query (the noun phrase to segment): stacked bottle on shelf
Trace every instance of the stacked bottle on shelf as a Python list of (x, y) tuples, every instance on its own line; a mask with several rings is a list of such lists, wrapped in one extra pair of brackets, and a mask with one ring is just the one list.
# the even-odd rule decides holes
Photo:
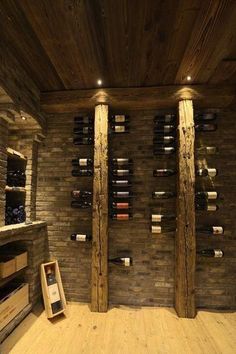
[(13, 187), (25, 187), (26, 179), (26, 175), (24, 171), (22, 170), (16, 169), (18, 170), (7, 170), (7, 185)]
[(111, 126), (111, 132), (114, 133), (120, 134), (125, 133), (129, 133), (130, 130), (129, 123), (130, 122), (129, 117), (128, 115), (112, 115), (111, 118), (111, 122), (110, 120)]
[(26, 218), (25, 209), (23, 205), (18, 205), (14, 207), (12, 206), (7, 205), (6, 208), (5, 221), (6, 225), (22, 223), (24, 222)]
[[(213, 189), (209, 191), (197, 191), (195, 194), (195, 207), (196, 211), (216, 212), (219, 208), (219, 205), (217, 203), (219, 200), (219, 193)], [(210, 112), (205, 113), (199, 113), (194, 116), (195, 124), (195, 132), (213, 132), (217, 130), (217, 125), (215, 121), (217, 117), (216, 113)], [(199, 235), (203, 234), (212, 235), (224, 235), (224, 227), (212, 225), (213, 226), (205, 226), (196, 228), (196, 233)], [(196, 168), (196, 176), (213, 180), (218, 174), (218, 170), (214, 167), (207, 167), (201, 168)], [(223, 257), (224, 253), (221, 249), (203, 249), (197, 251), (197, 255), (198, 254), (205, 257)], [(205, 147), (197, 148), (197, 153), (200, 154), (211, 155), (215, 154), (219, 150), (213, 146), (207, 146)]]

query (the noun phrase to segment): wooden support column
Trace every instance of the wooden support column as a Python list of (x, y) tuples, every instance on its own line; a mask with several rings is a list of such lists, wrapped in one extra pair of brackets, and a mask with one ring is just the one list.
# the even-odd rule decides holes
[(108, 305), (108, 105), (100, 104), (95, 107), (94, 138), (94, 162), (93, 197), (93, 231), (92, 235), (93, 239), (92, 244), (92, 278), (91, 301), (91, 310), (95, 312), (106, 312)]
[(179, 102), (179, 132), (178, 136), (179, 140), (178, 153), (178, 168), (177, 205), (177, 227), (175, 247), (175, 308), (179, 317), (194, 318), (196, 314), (195, 305), (195, 265), (196, 251), (195, 228), (195, 174), (194, 151), (194, 145), (195, 135), (193, 115), (193, 105), (191, 100), (183, 100)]

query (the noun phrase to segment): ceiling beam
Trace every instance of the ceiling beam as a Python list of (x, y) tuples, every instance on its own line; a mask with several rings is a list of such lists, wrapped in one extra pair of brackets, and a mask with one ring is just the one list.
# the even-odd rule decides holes
[(172, 86), (149, 87), (133, 88), (105, 88), (82, 90), (54, 91), (41, 94), (41, 106), (44, 112), (49, 113), (68, 113), (77, 112), (83, 110), (93, 109), (95, 105), (102, 103), (109, 104), (112, 109), (155, 109), (176, 107), (177, 102), (183, 99), (189, 99), (193, 100), (195, 106), (201, 108), (221, 108), (230, 106), (236, 95), (236, 90), (234, 86), (196, 85), (176, 85)]

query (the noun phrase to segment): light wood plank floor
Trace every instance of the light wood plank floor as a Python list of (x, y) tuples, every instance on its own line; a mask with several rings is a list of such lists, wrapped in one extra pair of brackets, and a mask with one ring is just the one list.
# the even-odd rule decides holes
[(147, 307), (137, 308), (122, 307), (110, 309), (107, 314), (91, 313), (87, 304), (70, 303), (68, 307), (68, 316), (50, 321), (46, 319), (45, 314), (38, 309), (29, 315), (5, 341), (1, 347), (0, 353), (5, 354), (9, 353), (14, 354), (129, 354), (176, 354), (213, 354), (236, 354), (236, 313), (231, 313), (199, 311), (195, 320), (178, 319), (173, 309), (165, 308), (151, 308)]

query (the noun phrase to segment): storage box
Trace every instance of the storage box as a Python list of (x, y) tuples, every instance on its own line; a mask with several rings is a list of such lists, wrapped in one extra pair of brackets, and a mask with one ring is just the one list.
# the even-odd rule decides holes
[(1, 289), (0, 306), (0, 331), (21, 311), (29, 304), (29, 286), (27, 283), (23, 283), (23, 284), (11, 286), (9, 288), (9, 284), (6, 288)]
[(28, 265), (28, 256), (27, 251), (17, 251), (13, 253), (12, 252), (10, 256), (15, 257), (16, 269), (16, 271), (18, 271), (24, 268)]
[(16, 263), (15, 258), (14, 258), (7, 256), (0, 256), (0, 278), (5, 278), (15, 273), (16, 269)]

